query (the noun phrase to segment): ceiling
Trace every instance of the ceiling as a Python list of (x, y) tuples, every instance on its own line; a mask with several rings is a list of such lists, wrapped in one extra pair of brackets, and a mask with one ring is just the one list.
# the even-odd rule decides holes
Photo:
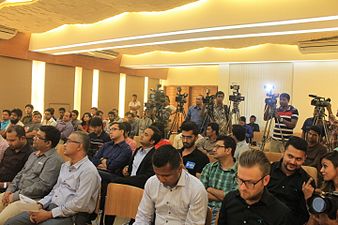
[[(77, 53), (106, 58), (114, 58), (118, 53), (127, 55), (121, 66), (132, 67), (131, 64), (139, 66), (152, 64), (153, 58), (148, 58), (144, 61), (144, 54), (155, 52), (156, 60), (163, 56), (160, 64), (171, 65), (178, 65), (183, 62), (178, 60), (177, 54), (188, 52), (192, 64), (202, 64), (206, 61), (210, 62), (223, 63), (228, 61), (218, 61), (227, 49), (238, 50), (230, 52), (241, 60), (238, 53), (242, 54), (243, 62), (248, 52), (242, 50), (250, 47), (270, 44), (268, 50), (275, 46), (282, 52), (288, 50), (287, 46), (296, 46), (301, 41), (326, 38), (338, 36), (338, 0), (327, 0), (324, 5), (321, 1), (315, 0), (218, 0), (102, 0), (37, 0), (30, 4), (5, 7), (0, 8), (0, 25), (16, 29), (21, 32), (28, 32), (32, 34), (30, 50), (50, 54), (66, 54)], [(321, 58), (316, 54), (312, 57), (308, 55), (304, 56), (294, 47), (289, 56), (280, 58), (292, 60), (308, 60)], [(214, 54), (219, 54), (212, 48), (223, 49), (222, 53), (213, 59)], [(338, 59), (338, 54), (332, 54), (324, 59)], [(257, 51), (264, 49), (261, 54), (267, 54), (267, 48), (257, 48)], [(273, 52), (268, 52), (272, 59), (277, 60)], [(128, 62), (128, 56), (133, 56), (132, 64)], [(252, 57), (256, 57), (260, 53), (255, 51)], [(189, 60), (185, 59), (184, 64), (189, 64)], [(135, 60), (139, 53), (139, 61)], [(263, 57), (267, 62), (270, 58)], [(232, 56), (227, 55), (227, 60)], [(193, 51), (199, 49), (204, 51)], [(196, 57), (200, 58), (194, 61)]]

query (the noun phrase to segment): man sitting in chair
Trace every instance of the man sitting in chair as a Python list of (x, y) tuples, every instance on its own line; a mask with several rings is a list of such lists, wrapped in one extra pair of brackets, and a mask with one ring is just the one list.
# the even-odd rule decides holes
[(100, 188), (100, 177), (96, 168), (87, 157), (87, 152), (89, 148), (90, 141), (88, 136), (84, 133), (76, 131), (69, 136), (65, 144), (65, 155), (71, 159), (62, 165), (58, 179), (56, 184), (51, 192), (37, 203), (39, 210), (28, 212), (24, 212), (6, 221), (5, 225), (33, 225), (37, 224), (44, 225), (73, 225), (75, 221), (75, 225), (83, 225), (90, 222), (90, 214), (94, 212), (96, 205)]
[(183, 169), (182, 159), (178, 151), (170, 145), (164, 145), (154, 152), (152, 161), (154, 170), (156, 175), (149, 178), (145, 185), (144, 194), (139, 206), (134, 225), (138, 225), (151, 224), (154, 218), (155, 213), (155, 224), (188, 225), (204, 225), (206, 220), (208, 199), (207, 193), (202, 183), (196, 178)]

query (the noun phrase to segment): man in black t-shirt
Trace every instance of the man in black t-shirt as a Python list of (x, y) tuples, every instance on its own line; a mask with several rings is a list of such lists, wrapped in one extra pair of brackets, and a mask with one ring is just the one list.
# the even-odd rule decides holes
[(182, 123), (181, 127), (182, 131), (182, 137), (183, 147), (180, 151), (181, 156), (182, 154), (183, 162), (185, 167), (188, 171), (191, 174), (197, 177), (199, 177), (205, 165), (209, 163), (209, 159), (208, 156), (196, 148), (195, 143), (197, 139), (198, 135), (198, 129), (197, 125), (193, 122), (189, 121), (185, 121), (187, 122)]
[(88, 156), (91, 159), (95, 154), (103, 145), (105, 143), (111, 141), (109, 134), (106, 133), (103, 129), (103, 123), (101, 118), (97, 117), (93, 117), (90, 122), (90, 130), (93, 131), (89, 134), (90, 140), (90, 146)]

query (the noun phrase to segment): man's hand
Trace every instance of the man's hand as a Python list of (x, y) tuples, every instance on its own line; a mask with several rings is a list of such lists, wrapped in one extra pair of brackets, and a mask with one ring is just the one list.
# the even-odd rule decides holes
[(9, 201), (9, 196), (13, 193), (9, 192), (5, 192), (3, 195), (2, 200), (3, 205), (7, 206), (10, 202)]
[(40, 210), (36, 212), (34, 211), (35, 212), (30, 212), (30, 220), (33, 222), (38, 224), (47, 220), (53, 218), (52, 213), (51, 211)]
[(128, 166), (125, 166), (122, 171), (123, 176), (127, 177), (128, 176), (129, 176), (128, 170)]
[(305, 200), (307, 200), (312, 196), (314, 191), (314, 187), (312, 187), (311, 183), (313, 180), (313, 179), (311, 176), (308, 181), (305, 183), (304, 181), (302, 187), (302, 192), (303, 190)]

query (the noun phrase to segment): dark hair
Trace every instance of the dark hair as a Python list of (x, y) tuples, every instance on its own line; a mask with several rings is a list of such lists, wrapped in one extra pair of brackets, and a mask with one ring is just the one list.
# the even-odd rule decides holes
[(178, 169), (182, 161), (180, 154), (172, 145), (163, 145), (155, 151), (152, 158), (152, 162), (153, 166), (158, 168), (166, 166), (169, 162), (169, 164), (171, 167), (171, 169)]
[(220, 95), (226, 96), (225, 95), (223, 91), (219, 91), (215, 94), (216, 98), (219, 94)]
[(227, 148), (231, 148), (232, 150), (231, 152), (232, 154), (233, 157), (236, 149), (236, 143), (234, 139), (232, 137), (228, 136), (218, 136), (216, 140), (219, 141), (223, 141), (223, 143), (226, 149)]
[(290, 144), (292, 146), (298, 150), (304, 151), (306, 154), (308, 145), (307, 142), (305, 140), (299, 137), (295, 136), (291, 136), (288, 141), (287, 141), (285, 145), (285, 150)]
[(191, 121), (186, 121), (182, 123), (181, 128), (182, 131), (193, 131), (193, 134), (197, 136), (199, 133), (198, 128), (196, 124), (197, 123), (195, 123)]
[(103, 115), (104, 114), (103, 111), (99, 110), (95, 113), (96, 116), (100, 116), (101, 113)]
[(312, 126), (311, 126), (309, 130), (310, 132), (310, 130), (316, 132), (321, 138), (322, 134), (322, 131), (320, 127), (316, 125)]
[(131, 127), (130, 123), (126, 122), (122, 122), (124, 125), (126, 129), (125, 130), (125, 134), (124, 132), (125, 136), (129, 136), (129, 134), (131, 131)]
[[(327, 159), (327, 160), (331, 161), (335, 168), (338, 168), (338, 151), (334, 151), (328, 153), (323, 156), (320, 160), (321, 163), (323, 159)], [(335, 191), (335, 186), (334, 181), (330, 180), (331, 181), (324, 181), (323, 185), (322, 186), (322, 191), (328, 192)], [(338, 176), (337, 174), (336, 176)]]
[(264, 176), (268, 175), (270, 174), (271, 166), (271, 165), (268, 159), (264, 153), (263, 151), (257, 150), (250, 150), (242, 153), (239, 158), (239, 165), (242, 167), (250, 168), (256, 166), (254, 165), (258, 165), (260, 168)]
[(22, 116), (22, 110), (18, 108), (15, 108), (11, 110), (11, 114), (13, 113), (16, 114), (20, 119)]
[(109, 115), (113, 115), (114, 114), (113, 111), (109, 111), (108, 114)]
[(121, 122), (123, 123), (118, 122), (114, 122), (110, 125), (113, 126), (115, 124), (117, 124), (119, 129), (124, 131), (123, 135), (126, 136), (127, 132), (127, 129), (126, 122)]
[(250, 118), (252, 118), (256, 119), (256, 116), (255, 115), (251, 115)]
[(280, 98), (286, 98), (289, 102), (290, 100), (290, 95), (286, 93), (282, 93), (281, 95), (280, 93)]
[(38, 116), (42, 117), (42, 114), (38, 111), (33, 111), (32, 115), (35, 116), (36, 115), (40, 115)]
[(55, 112), (55, 109), (52, 107), (49, 109), (52, 111), (50, 111), (53, 116)]
[(160, 132), (161, 138), (164, 138), (165, 137), (164, 124), (160, 122), (155, 122), (151, 124), (151, 126), (156, 127)]
[(71, 112), (75, 114), (76, 114), (77, 117), (79, 115), (79, 111), (77, 110), (72, 110)]
[(49, 112), (52, 116), (54, 114), (54, 110), (52, 108), (49, 108), (45, 109), (45, 112)]
[(242, 141), (245, 140), (246, 136), (246, 128), (240, 125), (236, 124), (232, 126), (232, 132), (234, 136), (235, 136), (238, 141)]
[(103, 127), (103, 123), (101, 118), (99, 117), (93, 117), (90, 121), (89, 126), (94, 127)]
[(219, 125), (216, 123), (212, 122), (208, 124), (207, 127), (211, 127), (212, 130), (216, 132), (216, 135), (220, 134), (219, 133)]
[(6, 109), (2, 111), (2, 113), (5, 112), (7, 112), (9, 116), (11, 113), (11, 111), (7, 109)]
[(86, 125), (86, 122), (84, 120), (84, 116), (87, 115), (89, 116), (90, 120), (88, 122), (89, 125), (91, 118), (92, 120), (92, 116), (89, 112), (85, 112), (82, 116), (81, 118), (82, 122), (81, 125)]
[(246, 117), (245, 116), (241, 116), (239, 119), (240, 121), (245, 122), (246, 122)]
[(88, 135), (82, 131), (76, 131), (71, 134), (74, 134), (80, 138), (81, 139), (80, 141), (83, 146), (85, 153), (87, 154), (89, 150), (90, 144), (90, 140), (89, 135)]
[(137, 116), (135, 114), (135, 113), (129, 111), (125, 113), (125, 116), (131, 115), (133, 117)]
[(64, 111), (65, 113), (66, 109), (64, 107), (61, 107), (57, 110), (61, 111)]
[(59, 143), (61, 135), (59, 130), (57, 129), (53, 126), (42, 126), (38, 129), (43, 132), (44, 132), (46, 137), (46, 141), (51, 141), (51, 145), (53, 149)]
[(153, 140), (154, 141), (154, 145), (156, 145), (162, 138), (162, 136), (160, 130), (155, 126), (149, 126), (148, 128), (152, 130), (153, 132), (153, 134), (150, 140)]
[(25, 108), (28, 107), (32, 109), (33, 111), (34, 108), (32, 104), (27, 104), (26, 103)]
[(23, 137), (25, 137), (25, 131), (23, 127), (19, 125), (15, 125), (11, 127), (10, 126), (7, 130), (7, 133), (11, 133), (15, 132), (17, 134), (16, 136), (20, 138)]
[(133, 94), (131, 95), (137, 97), (137, 95), (135, 94)]

